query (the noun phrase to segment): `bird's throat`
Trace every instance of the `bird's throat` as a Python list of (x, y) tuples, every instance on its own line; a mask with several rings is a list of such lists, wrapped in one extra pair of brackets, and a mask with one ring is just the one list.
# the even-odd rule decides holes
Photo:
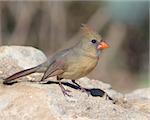
[(99, 53), (93, 54), (85, 52), (84, 53), (83, 55), (90, 58), (95, 59), (99, 59)]

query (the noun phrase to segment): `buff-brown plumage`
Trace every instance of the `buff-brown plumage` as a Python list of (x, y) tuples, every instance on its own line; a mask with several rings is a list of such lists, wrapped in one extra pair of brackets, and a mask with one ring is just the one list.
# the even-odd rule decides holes
[(85, 76), (95, 68), (98, 62), (101, 51), (102, 50), (108, 47), (108, 45), (104, 42), (100, 42), (102, 41), (102, 37), (88, 26), (83, 24), (81, 28), (81, 36), (82, 36), (78, 43), (72, 47), (68, 49), (66, 49), (55, 54), (52, 58), (48, 60), (44, 63), (37, 66), (17, 73), (9, 77), (4, 80), (4, 84), (10, 83), (11, 82), (17, 78), (33, 73), (38, 72), (43, 72), (44, 74), (41, 80), (42, 81), (43, 81), (49, 77), (56, 76), (57, 76), (57, 79), (62, 90), (65, 95), (68, 95), (62, 85), (60, 80), (63, 79), (67, 79), (76, 80), (84, 76)]

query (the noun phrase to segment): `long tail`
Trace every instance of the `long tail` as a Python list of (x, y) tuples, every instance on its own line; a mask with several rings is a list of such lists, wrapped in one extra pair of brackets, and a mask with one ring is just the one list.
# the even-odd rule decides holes
[(24, 70), (23, 70), (12, 75), (4, 79), (3, 84), (8, 84), (12, 82), (14, 80), (21, 77), (34, 73), (39, 69), (39, 66), (31, 68)]

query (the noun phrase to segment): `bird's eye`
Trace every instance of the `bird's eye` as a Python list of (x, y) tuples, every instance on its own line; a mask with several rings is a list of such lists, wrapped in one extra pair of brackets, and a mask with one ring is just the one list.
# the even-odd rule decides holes
[(95, 43), (98, 42), (94, 39), (90, 41), (93, 43)]

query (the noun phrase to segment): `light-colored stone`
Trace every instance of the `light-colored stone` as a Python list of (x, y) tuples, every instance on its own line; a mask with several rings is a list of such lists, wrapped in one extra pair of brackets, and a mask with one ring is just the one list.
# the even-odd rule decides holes
[(47, 59), (45, 55), (39, 50), (29, 46), (24, 47), (22, 46), (4, 46), (0, 47), (0, 60), (3, 60), (3, 62), (5, 62), (4, 60), (11, 60), (12, 64), (13, 62), (13, 61), (20, 67), (25, 69), (36, 66), (37, 65), (44, 62)]
[(34, 67), (42, 63), (47, 60), (46, 55), (45, 57), (44, 53), (37, 49), (29, 46), (1, 46), (0, 49), (0, 78), (4, 78), (17, 72), (21, 70), (29, 68)]
[(129, 104), (130, 102), (131, 107), (130, 105), (131, 108), (139, 111), (144, 112), (150, 115), (150, 88), (146, 88), (142, 89), (139, 89), (132, 92), (128, 94), (126, 94), (126, 97), (128, 101)]
[[(88, 95), (77, 90), (71, 88), (67, 86), (64, 87), (72, 91), (70, 94), (74, 97), (65, 97), (62, 93), (58, 85), (56, 84), (43, 84), (22, 82), (22, 83), (15, 84), (11, 86), (7, 86), (1, 85), (0, 94), (0, 118), (12, 120), (67, 120), (78, 120), (82, 119), (97, 120), (109, 120), (111, 117), (111, 120), (144, 120), (148, 120), (148, 113), (142, 110), (138, 109), (134, 109), (131, 107), (126, 108), (121, 106), (117, 104), (113, 104), (111, 100), (106, 100), (102, 97), (86, 96)], [(88, 79), (88, 78), (84, 78), (84, 79), (90, 83), (94, 82)], [(138, 107), (140, 107), (139, 104)]]
[(146, 88), (142, 89), (139, 89), (132, 92), (133, 93), (126, 94), (126, 98), (127, 97), (131, 99), (136, 99), (134, 98), (141, 99), (149, 99), (150, 101), (150, 88)]

